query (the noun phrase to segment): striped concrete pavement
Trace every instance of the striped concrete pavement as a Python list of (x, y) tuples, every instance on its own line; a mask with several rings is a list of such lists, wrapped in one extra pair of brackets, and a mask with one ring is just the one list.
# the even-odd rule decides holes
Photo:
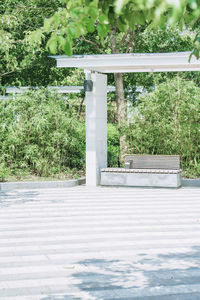
[(0, 196), (0, 300), (107, 300), (161, 300), (200, 300), (200, 189), (195, 188), (169, 189), (113, 188), (90, 188), (83, 186), (71, 188), (1, 191)]

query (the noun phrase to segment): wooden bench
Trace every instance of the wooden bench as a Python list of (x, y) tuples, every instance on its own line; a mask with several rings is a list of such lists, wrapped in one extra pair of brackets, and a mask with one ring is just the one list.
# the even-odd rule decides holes
[(101, 170), (101, 185), (122, 186), (132, 186), (155, 187), (172, 187), (177, 188), (181, 186), (181, 173), (182, 171), (180, 167), (180, 156), (174, 155), (125, 155), (125, 168), (105, 168)]

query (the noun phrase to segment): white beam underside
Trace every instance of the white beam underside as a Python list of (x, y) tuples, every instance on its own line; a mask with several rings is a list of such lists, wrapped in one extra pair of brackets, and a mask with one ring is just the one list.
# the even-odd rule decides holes
[(57, 67), (75, 67), (91, 71), (95, 71), (103, 73), (133, 72), (165, 72), (188, 71), (200, 71), (200, 60), (197, 60), (193, 55), (190, 61), (189, 60), (190, 52), (185, 52), (183, 53), (173, 53), (151, 54), (130, 54), (108, 55), (96, 55), (77, 57), (71, 57), (73, 58), (59, 56), (55, 57), (57, 61)]
[[(86, 65), (82, 64), (76, 67), (83, 69), (87, 69), (86, 70), (99, 72), (104, 73), (108, 73), (129, 72), (166, 72), (187, 71), (200, 71), (200, 63), (195, 63), (169, 64), (156, 64), (158, 65), (152, 64), (140, 65), (138, 64), (133, 65), (127, 64), (110, 65), (112, 64), (102, 65), (95, 65), (97, 64), (91, 65)], [(58, 62), (57, 68), (58, 67), (72, 67), (63, 63), (62, 64)]]
[(146, 72), (169, 72), (188, 71), (200, 71), (200, 66), (191, 66), (187, 67), (183, 66), (162, 66), (158, 67), (158, 65), (155, 69), (155, 67), (147, 67), (149, 68), (144, 67), (136, 68), (128, 67), (122, 68), (124, 67), (112, 68), (99, 68), (101, 67), (90, 69), (90, 71), (93, 71), (101, 73), (127, 73)]

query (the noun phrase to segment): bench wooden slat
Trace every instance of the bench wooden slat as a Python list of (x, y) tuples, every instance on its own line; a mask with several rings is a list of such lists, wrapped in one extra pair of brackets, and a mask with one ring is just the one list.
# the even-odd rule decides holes
[(125, 155), (125, 163), (130, 162), (130, 168), (133, 169), (152, 169), (179, 170), (180, 168), (180, 156), (176, 155), (140, 155), (135, 154), (131, 155)]
[(177, 170), (171, 169), (173, 170), (167, 169), (134, 169), (116, 168), (105, 168), (101, 169), (101, 172), (112, 173), (138, 173), (155, 174), (177, 174), (181, 173), (182, 170), (181, 169)]

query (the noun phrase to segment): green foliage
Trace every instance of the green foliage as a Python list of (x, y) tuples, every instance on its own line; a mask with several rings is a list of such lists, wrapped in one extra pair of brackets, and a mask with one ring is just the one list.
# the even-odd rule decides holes
[(197, 59), (200, 59), (200, 31), (198, 32), (197, 32), (195, 37), (194, 40), (194, 47), (190, 57), (191, 59), (192, 55), (196, 56)]
[(129, 143), (129, 149), (131, 153), (152, 154), (176, 154), (181, 156), (183, 169), (186, 176), (200, 176), (200, 100), (200, 88), (196, 86), (192, 81), (187, 81), (178, 77), (168, 81), (157, 86), (153, 92), (143, 97), (135, 112), (135, 121), (126, 128), (127, 135), (127, 139)]
[(0, 181), (3, 182), (4, 182), (9, 175), (10, 174), (10, 170), (8, 169), (4, 163), (0, 163)]
[(177, 27), (170, 27), (168, 26), (161, 29), (156, 29), (149, 31), (147, 28), (143, 31), (137, 31), (135, 37), (135, 51), (141, 53), (146, 53), (167, 52), (174, 52), (191, 51), (193, 44), (192, 42), (195, 35), (191, 28), (188, 28), (182, 31)]
[(107, 144), (108, 150), (108, 167), (118, 167), (119, 165), (120, 151), (120, 147), (119, 132), (118, 128), (116, 124), (108, 124), (107, 131), (108, 129), (108, 140)]
[(85, 127), (83, 123), (78, 122), (76, 113), (73, 108), (67, 108), (65, 100), (56, 94), (50, 93), (47, 90), (35, 91), (24, 94), (12, 100), (0, 101), (0, 155), (2, 164), (10, 170), (11, 175), (20, 172), (20, 170), (28, 171), (33, 174), (41, 176), (47, 176), (66, 171), (70, 168), (75, 168), (80, 169), (84, 167), (85, 161)]
[[(56, 53), (60, 51), (64, 52), (71, 57), (72, 53), (72, 47), (75, 40), (97, 30), (98, 36), (103, 46), (107, 35), (111, 32), (114, 36), (118, 32), (128, 33), (131, 29), (134, 31), (137, 26), (148, 26), (149, 30), (152, 28), (161, 28), (167, 24), (172, 27), (178, 24), (181, 31), (186, 25), (194, 26), (200, 17), (200, 6), (198, 0), (181, 0), (177, 1), (161, 0), (102, 0), (95, 0), (91, 1), (83, 0), (64, 0), (65, 7), (61, 8), (52, 16), (48, 19), (45, 20), (43, 27), (32, 34), (32, 41), (40, 42), (44, 33), (50, 34), (47, 46), (52, 53)], [(195, 50), (193, 54), (197, 54), (197, 50)]]
[(68, 70), (56, 70), (54, 61), (48, 57), (48, 53), (45, 48), (45, 36), (40, 32), (34, 32), (35, 37), (34, 41), (30, 41), (29, 33), (36, 30), (41, 27), (45, 18), (49, 18), (61, 5), (59, 0), (49, 0), (48, 3), (44, 0), (19, 0), (17, 1), (9, 0), (0, 1), (0, 80), (0, 84), (5, 85), (34, 85), (45, 86), (50, 83), (57, 78), (66, 76), (69, 72)]
[[(40, 176), (55, 176), (61, 173), (68, 173), (72, 170), (85, 170), (85, 123), (78, 120), (77, 115), (77, 111), (73, 105), (68, 106), (66, 100), (56, 93), (51, 93), (46, 89), (28, 92), (9, 100), (0, 101), (0, 181), (4, 181), (9, 176), (16, 176), (20, 179), (25, 174), (30, 174)], [(109, 166), (118, 166), (119, 152), (119, 134), (116, 124), (108, 124), (108, 162)]]
[(133, 12), (137, 11), (137, 17), (134, 23), (137, 24), (143, 25), (147, 22), (150, 22), (150, 27), (154, 27), (158, 26), (161, 27), (167, 24), (173, 27), (175, 24), (179, 24), (179, 28), (182, 30), (185, 24), (194, 25), (197, 20), (199, 20), (200, 14), (200, 6), (198, 0), (181, 0), (177, 1), (171, 0), (173, 1), (165, 0), (115, 0), (115, 10), (117, 14), (122, 16), (126, 21), (129, 14), (133, 14)]

